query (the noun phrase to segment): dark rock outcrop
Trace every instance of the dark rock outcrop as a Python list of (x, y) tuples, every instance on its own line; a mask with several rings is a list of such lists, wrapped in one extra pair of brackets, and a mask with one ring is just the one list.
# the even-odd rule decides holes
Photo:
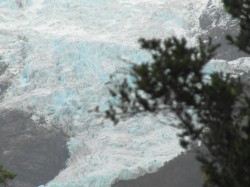
[(241, 57), (245, 57), (249, 56), (249, 55), (245, 53), (238, 50), (238, 48), (230, 44), (226, 38), (225, 39), (226, 35), (237, 36), (239, 32), (239, 24), (237, 20), (233, 20), (230, 16), (230, 15), (226, 13), (223, 7), (218, 4), (218, 1), (213, 0), (209, 0), (209, 1), (206, 8), (202, 13), (199, 19), (202, 35), (201, 33), (201, 38), (206, 39), (210, 36), (212, 38), (214, 43), (218, 43), (222, 45), (220, 47), (217, 51), (217, 54), (215, 58), (219, 59), (230, 60), (234, 60)]
[(136, 179), (131, 180), (127, 181), (120, 181), (113, 185), (111, 186), (114, 187), (201, 187), (202, 185), (202, 173), (200, 168), (200, 164), (195, 158), (195, 151), (190, 151), (189, 153), (183, 154), (168, 162), (161, 168), (156, 172), (147, 174)]
[(22, 111), (5, 111), (0, 113), (0, 165), (4, 165), (8, 170), (18, 175), (13, 182), (13, 186), (18, 187), (34, 187), (46, 183), (54, 178), (65, 166), (66, 159), (68, 158), (68, 153), (66, 145), (68, 137), (62, 132), (54, 130), (49, 130), (43, 127), (38, 127), (30, 117), (32, 116)]

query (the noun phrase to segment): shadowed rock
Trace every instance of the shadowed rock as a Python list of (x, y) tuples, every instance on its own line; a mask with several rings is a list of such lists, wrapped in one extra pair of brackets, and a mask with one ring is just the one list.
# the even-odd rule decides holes
[(200, 168), (200, 164), (195, 158), (195, 151), (190, 151), (189, 153), (183, 154), (168, 162), (161, 168), (156, 172), (147, 174), (136, 179), (131, 180), (127, 181), (120, 181), (113, 185), (111, 186), (114, 187), (201, 187), (202, 185), (202, 173)]
[(68, 153), (66, 145), (68, 137), (62, 132), (51, 130), (37, 126), (31, 118), (30, 120), (31, 115), (21, 111), (5, 111), (0, 113), (0, 165), (4, 165), (8, 170), (18, 175), (13, 182), (13, 186), (18, 187), (34, 187), (46, 183), (54, 178), (59, 172), (59, 171), (65, 167), (65, 162), (68, 157)]
[(227, 14), (223, 8), (215, 4), (214, 0), (210, 0), (208, 3), (206, 8), (202, 13), (199, 19), (201, 30), (202, 28), (202, 33), (201, 38), (206, 39), (210, 36), (212, 38), (214, 43), (218, 43), (222, 45), (220, 47), (217, 51), (217, 54), (215, 58), (219, 59), (230, 60), (234, 60), (241, 57), (246, 57), (250, 55), (241, 51), (236, 47), (230, 44), (228, 40), (226, 39), (226, 35), (237, 36), (239, 32), (239, 25), (237, 21), (238, 20), (232, 20), (230, 16)]

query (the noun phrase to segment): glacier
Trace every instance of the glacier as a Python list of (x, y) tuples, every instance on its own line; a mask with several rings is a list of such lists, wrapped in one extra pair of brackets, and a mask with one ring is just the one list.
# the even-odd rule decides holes
[[(104, 121), (89, 111), (99, 104), (105, 108), (108, 96), (107, 83), (111, 74), (128, 67), (121, 59), (125, 59), (132, 62), (139, 63), (149, 59), (149, 54), (141, 50), (137, 42), (139, 38), (165, 38), (171, 36), (186, 37), (191, 45), (195, 44), (200, 33), (199, 17), (206, 6), (209, 0), (192, 0), (188, 1), (176, 0), (1, 0), (0, 7), (0, 62), (8, 66), (5, 72), (0, 78), (0, 85), (10, 85), (1, 97), (0, 109), (17, 109), (33, 113), (32, 118), (37, 124), (49, 128), (61, 129), (71, 137), (67, 145), (70, 155), (66, 168), (45, 186), (52, 187), (107, 187), (120, 179), (130, 180), (149, 172), (154, 172), (166, 162), (174, 158), (183, 151), (176, 136), (178, 130), (173, 128), (166, 123), (161, 122), (151, 115), (135, 117), (122, 122), (115, 126), (110, 121)], [(239, 70), (238, 63), (221, 61), (224, 66), (215, 65), (218, 60), (214, 60), (206, 71), (220, 70), (227, 66), (229, 72)], [(213, 0), (214, 6), (222, 6), (219, 0)], [(247, 67), (248, 60), (243, 59), (240, 63)], [(166, 121), (175, 121), (174, 116), (169, 116)]]

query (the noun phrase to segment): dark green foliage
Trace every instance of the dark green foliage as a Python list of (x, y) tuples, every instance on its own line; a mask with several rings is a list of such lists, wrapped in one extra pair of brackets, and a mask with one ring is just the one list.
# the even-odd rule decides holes
[(250, 0), (223, 0), (226, 11), (231, 14), (234, 18), (237, 18), (240, 22), (240, 34), (235, 38), (230, 37), (232, 36), (227, 36), (230, 42), (237, 46), (242, 50), (249, 53), (250, 51)]
[[(130, 76), (130, 83), (126, 78), (121, 84), (117, 81), (112, 82), (114, 86), (110, 91), (111, 95), (115, 102), (110, 103), (110, 107), (106, 112), (106, 117), (117, 123), (121, 119), (141, 113), (151, 113), (155, 114), (168, 111), (175, 114), (179, 120), (178, 128), (183, 129), (180, 135), (180, 143), (185, 148), (189, 148), (198, 141), (205, 147), (205, 151), (198, 153), (197, 158), (202, 164), (202, 168), (205, 174), (204, 187), (250, 187), (250, 99), (246, 93), (246, 89), (240, 79), (231, 78), (229, 74), (215, 73), (208, 75), (204, 73), (204, 67), (214, 55), (218, 45), (213, 45), (210, 39), (205, 45), (200, 39), (198, 47), (188, 47), (185, 39), (178, 39), (174, 37), (163, 41), (155, 39), (149, 40), (141, 39), (140, 42), (142, 48), (146, 50), (151, 54), (153, 61), (144, 63), (139, 65), (134, 64), (131, 69)], [(223, 0), (227, 11), (234, 17), (240, 20), (240, 34), (237, 38), (228, 37), (232, 44), (237, 45), (241, 50), (250, 53), (250, 0)]]
[[(194, 47), (188, 48), (186, 46), (186, 40), (182, 39), (180, 42), (177, 38), (173, 37), (162, 42), (159, 40), (146, 41), (142, 39), (140, 41), (143, 49), (147, 49), (151, 52), (154, 63), (145, 63), (141, 65), (134, 65), (131, 70), (131, 75), (134, 81), (134, 85), (129, 85), (126, 79), (121, 83), (114, 82), (115, 88), (114, 90), (110, 90), (111, 95), (119, 101), (116, 105), (116, 111), (114, 108), (114, 104), (110, 105), (110, 109), (106, 111), (107, 117), (111, 118), (114, 122), (118, 122), (117, 115), (119, 112), (119, 118), (127, 117), (128, 113), (132, 115), (144, 111), (157, 112), (166, 109), (166, 105), (172, 105), (170, 106), (176, 105), (175, 98), (183, 99), (190, 103), (194, 103), (194, 92), (200, 90), (198, 84), (202, 81), (203, 75), (201, 71), (202, 67), (211, 59), (217, 46), (212, 46), (211, 41), (206, 45), (201, 41), (198, 49)], [(174, 94), (174, 89), (178, 89), (180, 92)]]
[(8, 186), (9, 182), (13, 180), (16, 176), (16, 175), (8, 171), (2, 166), (0, 164), (0, 184), (2, 184), (6, 187)]
[(205, 146), (209, 154), (200, 153), (198, 156), (199, 161), (203, 164), (203, 169), (207, 176), (205, 186), (214, 186), (227, 187), (246, 186), (250, 185), (250, 149), (250, 125), (248, 119), (250, 112), (249, 107), (250, 101), (244, 92), (244, 87), (239, 80), (232, 79), (229, 75), (224, 75), (221, 73), (214, 73), (210, 75), (210, 79), (206, 79), (207, 75), (203, 73), (203, 68), (213, 56), (217, 46), (212, 45), (211, 41), (205, 45), (201, 40), (198, 47), (187, 47), (185, 39), (179, 40), (175, 38), (171, 38), (164, 41), (156, 40), (140, 40), (142, 48), (148, 50), (152, 55), (153, 63), (146, 63), (139, 65), (134, 65), (131, 70), (131, 75), (134, 81), (130, 85), (126, 79), (122, 84), (115, 86), (115, 89), (110, 91), (113, 97), (120, 102), (110, 105), (110, 109), (106, 111), (107, 117), (117, 123), (120, 118), (125, 118), (129, 115), (133, 115), (143, 112), (157, 113), (169, 110), (177, 116), (180, 122), (178, 126), (183, 130), (180, 136), (181, 145), (186, 148), (190, 147), (194, 142), (199, 141)]

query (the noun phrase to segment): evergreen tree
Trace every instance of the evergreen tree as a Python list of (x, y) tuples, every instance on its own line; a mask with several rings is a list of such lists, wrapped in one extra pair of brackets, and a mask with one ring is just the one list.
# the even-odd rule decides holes
[(3, 187), (8, 187), (8, 186), (11, 180), (12, 181), (16, 176), (16, 175), (8, 171), (2, 166), (0, 164), (0, 184), (2, 184), (5, 186)]
[[(110, 119), (115, 123), (118, 123), (120, 119), (125, 118), (141, 113), (158, 113), (170, 111), (178, 117), (179, 121), (178, 128), (182, 129), (180, 136), (180, 142), (183, 147), (188, 149), (197, 141), (202, 143), (206, 151), (197, 153), (197, 159), (201, 162), (206, 178), (204, 182), (205, 187), (250, 187), (250, 99), (245, 86), (239, 78), (232, 78), (229, 74), (225, 74), (221, 72), (208, 75), (204, 73), (204, 67), (214, 56), (219, 45), (214, 45), (210, 39), (208, 43), (204, 43), (200, 39), (197, 47), (188, 47), (185, 39), (178, 39), (173, 37), (165, 40), (154, 39), (150, 40), (140, 39), (141, 48), (149, 51), (152, 56), (153, 62), (146, 62), (139, 65), (133, 64), (130, 71), (130, 78), (132, 82), (125, 79), (121, 82), (113, 81), (113, 87), (109, 92), (116, 102), (110, 102), (110, 106), (106, 113), (106, 117)], [(240, 34), (235, 38), (227, 36), (228, 40), (234, 45), (238, 46), (240, 50), (250, 53), (250, 0), (223, 0), (226, 11), (239, 20), (240, 24)]]

